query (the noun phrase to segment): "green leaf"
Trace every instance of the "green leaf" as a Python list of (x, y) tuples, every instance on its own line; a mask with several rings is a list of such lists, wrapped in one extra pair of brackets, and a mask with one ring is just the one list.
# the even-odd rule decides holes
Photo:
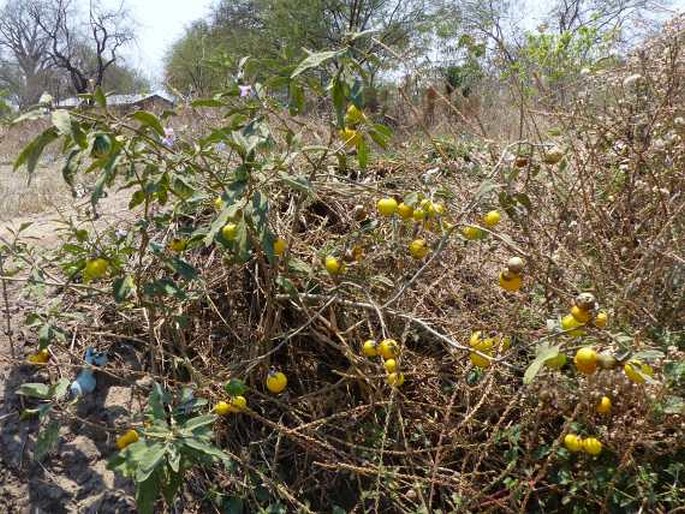
[(107, 105), (106, 106), (107, 102), (106, 97), (101, 87), (99, 85), (95, 90), (93, 94), (93, 99), (96, 105), (104, 109), (105, 109)]
[(282, 181), (291, 188), (295, 190), (308, 193), (312, 193), (312, 185), (308, 178), (303, 176), (293, 176), (284, 171), (279, 174)]
[(71, 382), (68, 378), (61, 378), (58, 382), (51, 386), (50, 389), (49, 396), (55, 400), (59, 400), (65, 397)]
[(72, 131), (71, 122), (71, 117), (68, 111), (64, 109), (59, 109), (52, 112), (52, 121), (53, 125), (57, 128), (58, 132), (63, 136), (70, 135)]
[(56, 140), (59, 136), (58, 130), (54, 127), (50, 127), (30, 142), (20, 153), (14, 163), (14, 170), (18, 169), (25, 164), (29, 174), (33, 173), (46, 146)]
[(136, 498), (136, 506), (139, 514), (154, 514), (154, 507), (159, 494), (159, 484), (156, 476), (153, 475), (143, 482), (139, 482), (137, 485)]
[(139, 110), (132, 114), (130, 117), (140, 122), (142, 127), (149, 127), (153, 129), (158, 135), (163, 136), (164, 134), (164, 130), (159, 119), (156, 115), (152, 113), (147, 111)]
[(131, 275), (127, 275), (124, 277), (118, 278), (114, 280), (113, 285), (113, 294), (114, 298), (117, 303), (121, 303), (122, 301), (126, 300), (132, 296), (135, 290), (135, 285), (133, 277)]
[(56, 420), (52, 419), (50, 423), (39, 432), (36, 442), (34, 457), (35, 461), (40, 461), (56, 448), (59, 438), (60, 423)]
[(360, 137), (356, 144), (357, 154), (357, 159), (359, 164), (361, 168), (366, 168), (369, 160), (370, 154), (370, 149), (364, 137)]
[(205, 443), (195, 438), (185, 438), (181, 441), (186, 447), (202, 454), (210, 459), (219, 460), (223, 462), (230, 460), (228, 455), (215, 446)]
[(147, 452), (146, 452), (141, 459), (140, 464), (136, 473), (136, 482), (145, 482), (160, 464), (167, 453), (167, 447), (165, 443), (157, 442), (148, 446)]
[(153, 420), (166, 422), (166, 415), (165, 406), (169, 401), (169, 397), (163, 388), (159, 383), (155, 382), (150, 394), (147, 412)]
[(654, 362), (658, 360), (662, 359), (666, 356), (663, 352), (656, 350), (645, 350), (634, 354), (631, 358), (646, 362)]
[(235, 396), (244, 394), (246, 390), (246, 385), (241, 379), (232, 378), (224, 385), (224, 389), (229, 396)]
[(315, 53), (310, 53), (295, 69), (291, 74), (291, 78), (295, 78), (306, 71), (320, 66), (326, 62), (341, 56), (344, 52), (344, 50), (339, 50), (335, 51), (327, 51)]
[(47, 384), (41, 383), (25, 383), (18, 387), (15, 392), (17, 395), (21, 395), (41, 399), (50, 399), (50, 388)]
[(523, 383), (527, 385), (530, 384), (541, 369), (546, 361), (555, 357), (559, 354), (560, 346), (555, 346), (551, 347), (545, 344), (538, 347), (534, 361), (529, 365), (524, 374)]
[(200, 428), (213, 424), (216, 420), (216, 416), (212, 414), (197, 416), (192, 418), (185, 422), (183, 426), (183, 430), (187, 432), (186, 436), (192, 436), (194, 431)]

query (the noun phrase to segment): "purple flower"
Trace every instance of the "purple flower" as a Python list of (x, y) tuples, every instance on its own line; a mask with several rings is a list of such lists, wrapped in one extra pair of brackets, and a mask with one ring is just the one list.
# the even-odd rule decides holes
[(175, 134), (174, 129), (170, 127), (166, 127), (164, 130), (164, 134), (165, 136), (162, 140), (162, 144), (168, 147), (172, 147), (174, 145), (175, 139)]
[(248, 84), (246, 85), (238, 85), (238, 87), (240, 91), (240, 97), (243, 98), (247, 97), (252, 95), (252, 86)]
[(215, 151), (220, 152), (226, 150), (227, 146), (225, 142), (221, 141), (217, 143), (216, 143), (214, 149), (215, 147)]

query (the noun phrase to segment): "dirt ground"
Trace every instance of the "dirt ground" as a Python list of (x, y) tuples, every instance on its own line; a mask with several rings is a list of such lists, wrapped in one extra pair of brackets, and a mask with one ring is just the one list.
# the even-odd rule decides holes
[[(62, 377), (72, 378), (73, 370), (59, 367), (59, 356), (45, 370), (25, 363), (26, 356), (36, 348), (37, 342), (31, 333), (21, 331), (21, 323), (27, 313), (23, 303), (21, 284), (13, 283), (9, 289), (16, 359), (12, 360), (3, 317), (0, 335), (0, 514), (119, 513), (136, 512), (131, 485), (106, 469), (107, 460), (115, 450), (114, 439), (128, 423), (132, 412), (137, 408), (130, 387), (125, 387), (112, 376), (99, 373), (96, 391), (79, 402), (75, 409), (77, 420), (72, 418), (60, 420), (59, 440), (56, 450), (39, 463), (33, 458), (37, 433), (37, 419), (22, 420), (19, 415), (28, 402), (13, 392), (21, 383), (54, 381)], [(16, 227), (25, 222), (34, 223), (26, 232), (32, 243), (49, 249), (58, 243), (56, 219), (67, 216), (77, 219), (83, 214), (87, 198), (76, 200), (62, 190), (50, 209), (31, 214), (0, 218), (0, 236), (8, 236), (7, 227)], [(127, 216), (126, 193), (104, 199), (98, 223), (121, 223)], [(8, 170), (3, 166), (0, 174), (7, 176)]]

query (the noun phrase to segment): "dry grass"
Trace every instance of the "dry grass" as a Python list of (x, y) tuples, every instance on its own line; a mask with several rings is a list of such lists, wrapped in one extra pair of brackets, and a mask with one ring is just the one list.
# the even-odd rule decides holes
[(1, 165), (0, 170), (0, 222), (6, 222), (14, 218), (29, 216), (52, 210), (58, 206), (62, 206), (72, 201), (70, 189), (64, 182), (57, 166), (39, 166), (30, 182), (25, 170), (13, 171), (12, 165)]

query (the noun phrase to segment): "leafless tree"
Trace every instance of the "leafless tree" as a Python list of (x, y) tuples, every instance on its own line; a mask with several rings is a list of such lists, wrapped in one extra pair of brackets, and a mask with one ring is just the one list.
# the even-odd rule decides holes
[(40, 28), (47, 41), (47, 53), (53, 66), (66, 72), (76, 93), (82, 94), (102, 85), (106, 70), (115, 63), (120, 56), (120, 50), (134, 39), (131, 17), (122, 2), (117, 9), (106, 9), (90, 0), (87, 21), (81, 21), (81, 13), (76, 9), (71, 0), (42, 0), (41, 4), (35, 1), (30, 9), (31, 17)]
[(6, 88), (11, 94), (14, 100), (22, 107), (36, 102), (46, 86), (49, 77), (51, 62), (47, 52), (48, 41), (45, 35), (32, 16), (30, 11), (41, 9), (41, 5), (28, 0), (9, 0), (0, 12), (0, 86)]

